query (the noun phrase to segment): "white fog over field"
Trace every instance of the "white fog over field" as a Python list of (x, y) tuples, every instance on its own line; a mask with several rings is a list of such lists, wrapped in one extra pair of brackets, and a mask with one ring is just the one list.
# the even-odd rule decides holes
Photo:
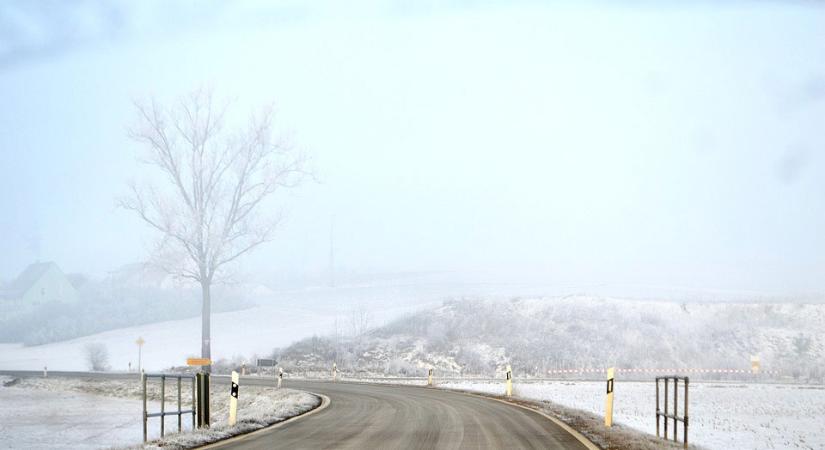
[[(343, 378), (368, 382), (422, 383), (430, 369), (454, 387), (495, 394), (509, 367), (518, 383), (515, 397), (538, 408), (546, 400), (572, 411), (566, 419), (599, 447), (610, 435), (645, 443), (654, 433), (649, 386), (657, 375), (689, 375), (697, 384), (691, 441), (697, 448), (818, 448), (824, 445), (810, 418), (820, 414), (825, 383), (825, 5), (814, 1), (677, 2), (677, 1), (240, 2), (78, 0), (68, 2), (10, 0), (0, 3), (0, 447), (106, 448), (140, 445), (136, 392), (127, 397), (76, 388), (82, 380), (118, 383), (139, 372), (193, 372), (187, 358), (202, 358), (203, 371), (223, 376), (268, 358), (291, 377), (328, 378), (333, 365)], [(617, 431), (571, 421), (580, 413), (600, 423), (605, 412), (605, 369), (613, 367), (630, 383), (616, 411)], [(259, 405), (263, 417), (300, 414), (273, 397)], [(59, 401), (70, 411), (41, 421), (49, 402)], [(98, 422), (85, 422), (87, 408), (98, 408), (108, 417)], [(319, 406), (321, 397), (302, 397), (300, 413)], [(752, 412), (744, 397), (760, 400)]]

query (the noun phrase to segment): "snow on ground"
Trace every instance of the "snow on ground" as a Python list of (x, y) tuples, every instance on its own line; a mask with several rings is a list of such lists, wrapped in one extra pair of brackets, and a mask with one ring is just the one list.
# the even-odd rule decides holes
[[(48, 366), (50, 370), (88, 370), (84, 351), (86, 344), (99, 342), (105, 344), (109, 353), (110, 365), (113, 370), (126, 371), (130, 362), (135, 370), (138, 363), (138, 349), (134, 341), (141, 336), (145, 341), (142, 351), (142, 366), (151, 372), (169, 367), (183, 365), (187, 357), (200, 355), (200, 318), (157, 323), (109, 331), (67, 341), (24, 348), (21, 344), (0, 344), (0, 368), (9, 370), (18, 369), (42, 370), (43, 366)], [(323, 327), (329, 322), (330, 318), (302, 311), (284, 310), (269, 306), (212, 315), (212, 359), (231, 358), (236, 355), (248, 355), (255, 352), (267, 355), (276, 346), (287, 344), (297, 337), (311, 333), (317, 327)]]
[[(0, 448), (41, 449), (94, 449), (116, 446), (132, 445), (142, 440), (142, 405), (139, 401), (73, 392), (59, 392), (12, 387), (0, 387)], [(150, 401), (150, 408), (159, 409), (159, 403)], [(152, 430), (151, 436), (159, 435), (159, 430), (156, 425)], [(167, 417), (167, 425), (172, 426), (172, 419)]]
[(243, 387), (238, 399), (238, 414), (236, 426), (228, 426), (228, 417), (229, 413), (228, 402), (218, 402), (215, 408), (210, 411), (212, 422), (211, 429), (168, 435), (163, 439), (149, 443), (141, 447), (148, 449), (177, 449), (192, 448), (200, 446), (236, 435), (256, 430), (306, 412), (320, 405), (322, 399), (306, 392), (287, 389), (278, 389), (263, 387)]
[[(755, 450), (782, 449), (825, 449), (825, 434), (821, 430), (820, 418), (825, 414), (825, 386), (694, 382), (689, 387), (689, 439), (692, 443), (712, 449), (746, 448)], [(527, 399), (546, 400), (565, 406), (604, 415), (604, 382), (555, 381), (550, 382), (514, 384), (514, 395)], [(653, 382), (615, 382), (614, 421), (651, 434), (655, 435), (655, 386)], [(445, 382), (437, 383), (440, 388), (467, 390), (500, 395), (504, 393), (504, 383), (474, 382)], [(683, 394), (680, 388), (680, 404)]]
[[(369, 309), (374, 323), (379, 324), (433, 301), (440, 295), (437, 290), (416, 300), (411, 300), (420, 291), (413, 289), (385, 287), (361, 288), (311, 289), (283, 295), (288, 298), (245, 310), (212, 314), (212, 359), (270, 355), (274, 348), (286, 346), (297, 340), (317, 334), (331, 334), (335, 329), (335, 323), (346, 323), (353, 308), (363, 306)], [(45, 365), (51, 370), (88, 370), (84, 351), (86, 344), (100, 342), (108, 348), (111, 370), (126, 371), (131, 361), (133, 371), (137, 367), (138, 351), (135, 341), (141, 336), (145, 341), (142, 352), (143, 366), (149, 371), (158, 371), (169, 367), (184, 365), (187, 357), (200, 355), (201, 318), (197, 317), (119, 329), (66, 341), (25, 348), (22, 344), (0, 344), (0, 370), (42, 370)]]
[[(0, 377), (0, 444), (0, 448), (51, 449), (91, 449), (138, 446), (142, 440), (142, 405), (140, 383), (136, 380), (107, 380), (76, 378), (23, 378), (15, 381), (12, 377)], [(185, 446), (189, 443), (204, 443), (280, 421), (311, 409), (320, 403), (316, 396), (301, 391), (253, 386), (242, 386), (239, 402), (239, 425), (230, 430), (226, 425), (229, 399), (227, 386), (213, 384), (211, 407), (213, 427), (209, 432), (192, 432), (192, 415), (182, 416), (183, 435), (178, 433), (177, 415), (165, 418), (166, 443)], [(147, 407), (149, 412), (160, 412), (160, 397), (159, 382), (150, 383)], [(171, 381), (166, 390), (166, 411), (176, 410), (176, 387)], [(148, 431), (150, 440), (160, 438), (160, 418), (149, 418)], [(182, 384), (182, 409), (191, 409), (191, 391), (186, 384)]]

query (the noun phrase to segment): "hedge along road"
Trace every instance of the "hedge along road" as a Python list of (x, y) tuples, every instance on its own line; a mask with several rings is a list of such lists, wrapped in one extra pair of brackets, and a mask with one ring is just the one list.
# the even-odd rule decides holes
[[(385, 448), (412, 449), (437, 449), (482, 448), (588, 449), (577, 438), (546, 417), (534, 411), (491, 399), (443, 390), (409, 386), (295, 381), (285, 380), (285, 387), (304, 390), (327, 396), (330, 400), (329, 405), (316, 413), (273, 429), (210, 445), (210, 448), (233, 449), (320, 449), (324, 448), (367, 449)], [(241, 382), (241, 396), (244, 381), (255, 384), (265, 381), (247, 378)]]

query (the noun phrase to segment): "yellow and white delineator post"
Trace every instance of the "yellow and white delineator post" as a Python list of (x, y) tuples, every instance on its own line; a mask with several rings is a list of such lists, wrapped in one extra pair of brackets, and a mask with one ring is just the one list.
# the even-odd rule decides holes
[(512, 369), (510, 365), (508, 364), (506, 368), (506, 392), (505, 392), (507, 397), (512, 397)]
[(428, 371), (428, 380), (427, 385), (430, 387), (434, 386), (433, 385), (433, 368), (429, 368)]
[(239, 375), (236, 371), (232, 371), (231, 376), (230, 404), (229, 415), (229, 426), (233, 426), (236, 424), (237, 416), (237, 406), (239, 391)]
[(332, 378), (333, 382), (336, 382), (337, 380), (337, 372), (338, 374), (337, 365), (334, 361), (332, 369)]
[(613, 418), (614, 382), (614, 368), (607, 368), (607, 377), (606, 400), (605, 425), (607, 427), (612, 427)]
[(751, 373), (755, 375), (757, 375), (760, 373), (761, 369), (760, 357), (756, 355), (752, 355), (750, 358), (751, 366)]

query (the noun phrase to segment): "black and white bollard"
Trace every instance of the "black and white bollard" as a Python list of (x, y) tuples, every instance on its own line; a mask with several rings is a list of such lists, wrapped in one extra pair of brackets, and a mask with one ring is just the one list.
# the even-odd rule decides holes
[(234, 426), (237, 421), (237, 407), (239, 392), (239, 375), (237, 372), (233, 371), (231, 375), (230, 403), (229, 418), (229, 426)]
[(507, 397), (512, 397), (512, 369), (510, 365), (508, 364), (506, 368), (506, 387), (505, 391)]
[[(614, 368), (607, 368), (607, 384), (606, 389), (605, 412), (605, 427), (612, 427), (613, 416), (614, 380)], [(658, 423), (658, 416), (657, 421)]]

